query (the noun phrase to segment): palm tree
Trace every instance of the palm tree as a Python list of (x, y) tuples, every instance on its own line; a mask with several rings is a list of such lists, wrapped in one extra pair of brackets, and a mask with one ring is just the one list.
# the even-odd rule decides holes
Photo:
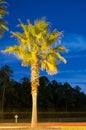
[(2, 19), (4, 18), (3, 17), (9, 13), (6, 11), (6, 7), (5, 4), (7, 3), (2, 0), (0, 0), (0, 38), (3, 34), (5, 30), (6, 32), (8, 30), (7, 25), (6, 27), (7, 21)]
[(49, 24), (45, 19), (41, 19), (36, 21), (32, 24), (28, 21), (26, 25), (21, 22), (20, 23), (21, 28), (22, 26), (23, 31), (22, 33), (18, 32), (12, 32), (12, 35), (16, 37), (18, 39), (19, 43), (19, 45), (9, 46), (11, 47), (5, 48), (7, 49), (3, 52), (12, 53), (22, 60), (22, 64), (23, 66), (27, 66), (31, 65), (31, 85), (32, 103), (32, 115), (31, 126), (35, 126), (37, 123), (37, 94), (39, 83), (39, 75), (40, 69), (44, 70), (45, 68), (49, 75), (54, 74), (56, 74), (58, 71), (58, 66), (57, 66), (60, 60), (66, 63), (66, 60), (61, 56), (59, 52), (67, 51), (66, 50), (66, 49), (60, 45), (57, 44), (59, 39), (62, 34), (62, 33), (55, 30), (51, 32), (50, 32), (49, 28)]

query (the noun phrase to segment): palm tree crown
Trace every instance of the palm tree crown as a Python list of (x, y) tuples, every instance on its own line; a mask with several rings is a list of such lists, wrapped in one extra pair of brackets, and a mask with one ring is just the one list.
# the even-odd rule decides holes
[(49, 74), (53, 74), (57, 73), (58, 70), (57, 65), (59, 62), (59, 60), (64, 61), (62, 62), (66, 63), (66, 61), (59, 53), (67, 50), (62, 46), (58, 44), (57, 43), (58, 40), (62, 34), (62, 33), (55, 30), (52, 32), (49, 31), (49, 23), (48, 23), (43, 19), (36, 21), (35, 22), (33, 26), (29, 21), (27, 25), (20, 23), (21, 28), (22, 26), (23, 31), (22, 33), (16, 32), (12, 32), (13, 36), (17, 37), (18, 40), (20, 45), (16, 45), (8, 47), (4, 52), (12, 53), (22, 60), (22, 64), (23, 66), (27, 66), (38, 59), (39, 59), (39, 65), (42, 70), (45, 69)]

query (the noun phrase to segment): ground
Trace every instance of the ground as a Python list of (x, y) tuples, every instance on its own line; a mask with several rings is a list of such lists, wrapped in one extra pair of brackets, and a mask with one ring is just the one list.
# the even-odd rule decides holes
[(38, 123), (38, 127), (34, 128), (32, 128), (30, 127), (30, 123), (0, 123), (0, 130), (15, 130), (13, 129), (20, 130), (86, 130), (86, 122), (82, 122), (84, 123), (80, 122), (72, 123), (74, 122), (67, 123), (65, 122), (63, 123)]

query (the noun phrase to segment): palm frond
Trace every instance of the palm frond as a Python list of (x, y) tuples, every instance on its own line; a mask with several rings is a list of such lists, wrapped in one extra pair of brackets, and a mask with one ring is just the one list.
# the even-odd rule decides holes
[(0, 28), (3, 32), (3, 30), (8, 30), (8, 27), (2, 24), (0, 24)]
[(4, 15), (7, 15), (8, 13), (6, 10), (7, 7), (5, 6), (6, 4), (7, 3), (2, 0), (0, 0), (0, 36), (1, 38), (5, 30), (6, 32), (8, 29), (8, 27), (4, 24), (6, 24), (8, 23), (4, 20), (3, 19)]
[(0, 4), (3, 5), (1, 4), (5, 4), (8, 3), (2, 0), (0, 0)]
[(35, 25), (34, 27), (33, 25), (29, 23), (28, 27), (29, 35), (35, 37), (36, 37), (36, 33), (37, 33), (35, 29)]
[(46, 69), (47, 73), (51, 75), (52, 75), (56, 74), (58, 70), (57, 71), (57, 66), (56, 66), (53, 64), (45, 60), (43, 62), (42, 60), (41, 67), (42, 70)]
[(4, 24), (4, 25), (8, 23), (6, 20), (0, 19), (0, 24)]
[(26, 40), (23, 34), (21, 33), (15, 32), (11, 32), (12, 36), (14, 36), (18, 39), (19, 39), (21, 43), (25, 44), (26, 42)]
[(34, 23), (35, 27), (38, 32), (43, 31), (43, 30), (48, 28), (49, 24), (49, 23), (46, 22), (45, 19), (39, 19), (41, 20), (36, 20)]
[(19, 46), (14, 45), (14, 46), (7, 47), (3, 52), (8, 53), (15, 53), (19, 51)]
[(56, 41), (62, 33), (55, 30), (53, 32), (48, 35), (47, 40), (48, 45), (50, 45)]
[(56, 65), (57, 64), (56, 61), (57, 63), (56, 58), (53, 54), (52, 56), (52, 52), (51, 54), (47, 55), (47, 61), (49, 61), (51, 63)]
[(30, 38), (29, 37), (28, 25), (26, 25), (22, 23), (20, 23), (21, 28), (22, 26), (23, 32), (23, 33), (26, 39)]
[(32, 52), (29, 52), (25, 50), (26, 49), (21, 46), (19, 46), (13, 45), (15, 46), (11, 46), (4, 50), (3, 52), (6, 53), (12, 53), (19, 58), (22, 59), (22, 65), (25, 66), (29, 65), (30, 64), (32, 59), (36, 57), (32, 57)]
[(55, 51), (54, 56), (55, 56), (60, 60), (64, 62), (66, 65), (66, 61), (67, 62), (65, 58), (60, 55), (60, 53), (56, 52)]
[(64, 47), (62, 46), (58, 46), (52, 49), (55, 51), (65, 52), (69, 51)]
[(4, 10), (2, 10), (4, 9), (0, 7), (0, 13), (2, 16), (2, 18), (4, 14), (5, 15), (9, 13)]
[(21, 59), (23, 59), (23, 53), (22, 52), (23, 48), (20, 47), (22, 46), (18, 46), (14, 45), (15, 46), (11, 46), (4, 50), (3, 52), (6, 53), (12, 53), (16, 56)]

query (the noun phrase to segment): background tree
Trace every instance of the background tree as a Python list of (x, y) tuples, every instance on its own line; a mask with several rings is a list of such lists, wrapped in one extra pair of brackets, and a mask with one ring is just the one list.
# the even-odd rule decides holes
[(5, 98), (4, 107), (5, 111), (10, 111), (10, 112), (14, 111), (18, 111), (22, 110), (21, 107), (21, 84), (16, 81), (12, 79), (9, 83), (9, 84), (6, 85), (5, 90)]
[(48, 92), (47, 89), (50, 82), (47, 77), (43, 76), (39, 78), (39, 82), (40, 84), (38, 90), (38, 111), (43, 111), (47, 110), (48, 106), (49, 96), (47, 92)]
[[(43, 119), (42, 116), (44, 117), (44, 111), (46, 113), (45, 117), (47, 118), (50, 116), (49, 113), (54, 117), (58, 116), (59, 119), (59, 115), (56, 115), (57, 114), (55, 113), (61, 112), (65, 112), (66, 115), (68, 115), (68, 113), (72, 111), (73, 112), (78, 112), (79, 117), (80, 115), (79, 111), (80, 112), (85, 112), (86, 110), (86, 94), (82, 92), (79, 86), (77, 86), (74, 88), (68, 83), (67, 82), (63, 84), (62, 83), (58, 83), (56, 80), (50, 81), (49, 80), (47, 77), (43, 76), (39, 78), (40, 85), (38, 89), (38, 110), (39, 120), (42, 119)], [(30, 80), (26, 77), (22, 78), (19, 82), (15, 80), (11, 79), (11, 77), (6, 81), (5, 88), (4, 105), (4, 112), (10, 112), (9, 116), (10, 117), (12, 113), (11, 112), (16, 112), (14, 111), (21, 113), (19, 112), (24, 112), (22, 116), (25, 118), (27, 118), (26, 114), (27, 112), (29, 116), (31, 116), (30, 114), (32, 105), (31, 102), (31, 84)], [(3, 88), (4, 82), (3, 82), (5, 77), (2, 74), (0, 70), (0, 107), (1, 105), (2, 100)], [(53, 111), (55, 114), (55, 115), (53, 115)], [(1, 108), (0, 111), (1, 113)], [(43, 112), (43, 113), (39, 113), (42, 112)], [(71, 116), (70, 114), (69, 117)], [(2, 66), (1, 68), (3, 68)], [(13, 115), (11, 116), (13, 117)]]
[(12, 79), (10, 79), (12, 75), (13, 72), (9, 66), (6, 65), (4, 66), (0, 69), (0, 83), (2, 86), (2, 95), (1, 93), (2, 97), (1, 106), (1, 111), (3, 115), (4, 104), (5, 100), (5, 90), (7, 85), (8, 87), (9, 81)]
[(3, 19), (4, 16), (8, 14), (8, 12), (6, 10), (7, 6), (6, 8), (6, 2), (5, 2), (2, 0), (0, 0), (0, 38), (3, 34), (3, 32), (8, 30), (8, 29), (7, 25), (6, 27), (7, 21)]
[(64, 94), (64, 98), (65, 102), (64, 100), (66, 113), (68, 110), (70, 111), (71, 109), (73, 111), (75, 106), (74, 103), (75, 105), (75, 100), (74, 96), (73, 89), (70, 85), (70, 84), (66, 82), (66, 84), (65, 82), (63, 86)]
[(53, 101), (54, 105), (53, 103), (54, 109), (54, 111), (59, 111), (59, 107), (61, 111), (61, 106), (60, 106), (62, 98), (63, 98), (63, 94), (61, 90), (62, 86), (62, 84), (57, 82), (58, 81), (54, 80), (52, 82), (51, 80), (52, 90), (53, 97)]
[(31, 93), (31, 85), (30, 81), (27, 77), (23, 77), (21, 80), (21, 88), (20, 92), (21, 96), (20, 94), (21, 100), (21, 109), (22, 107), (24, 111), (25, 110), (27, 109), (27, 111), (31, 111), (31, 100), (32, 102)]
[(18, 57), (22, 60), (22, 65), (26, 66), (31, 65), (31, 85), (32, 103), (32, 118), (31, 125), (34, 126), (37, 124), (37, 95), (39, 83), (39, 75), (40, 67), (42, 70), (46, 69), (47, 73), (53, 75), (51, 74), (56, 74), (58, 71), (58, 65), (59, 61), (64, 61), (62, 62), (66, 63), (66, 60), (61, 56), (60, 52), (63, 52), (67, 50), (62, 46), (59, 46), (58, 42), (60, 37), (61, 37), (62, 33), (55, 30), (51, 32), (49, 29), (49, 23), (44, 20), (46, 19), (42, 19), (34, 22), (34, 25), (32, 25), (29, 21), (26, 25), (22, 23), (20, 23), (21, 28), (22, 26), (23, 31), (22, 33), (16, 32), (12, 32), (13, 36), (17, 37), (17, 38), (19, 41), (19, 45), (16, 45), (8, 47), (4, 52), (12, 53)]

